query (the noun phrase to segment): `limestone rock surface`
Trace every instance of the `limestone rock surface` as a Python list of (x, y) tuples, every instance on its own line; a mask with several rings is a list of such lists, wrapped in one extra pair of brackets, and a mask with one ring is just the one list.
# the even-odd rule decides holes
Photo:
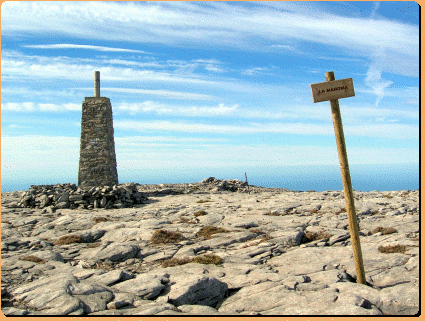
[(32, 186), (28, 191), (1, 193), (1, 276), (2, 312), (7, 315), (127, 316), (142, 315), (286, 315), (394, 315), (405, 316), (418, 314), (419, 308), (419, 272), (420, 264), (419, 191), (354, 192), (367, 285), (357, 283), (343, 191), (305, 192), (257, 187), (237, 180), (221, 180), (210, 177), (198, 183), (149, 185), (127, 184), (83, 190), (70, 183), (38, 187)]

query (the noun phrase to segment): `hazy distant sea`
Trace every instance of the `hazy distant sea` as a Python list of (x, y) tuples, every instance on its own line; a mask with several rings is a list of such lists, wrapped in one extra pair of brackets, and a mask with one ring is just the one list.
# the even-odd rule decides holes
[[(176, 171), (172, 169), (166, 169), (159, 171), (151, 171), (135, 173), (118, 172), (120, 183), (133, 182), (143, 184), (182, 183), (194, 183), (211, 176), (221, 179), (238, 179), (245, 182), (245, 172), (247, 173), (248, 183), (252, 185), (267, 187), (283, 188), (298, 191), (316, 190), (314, 191), (343, 190), (339, 166), (291, 166), (293, 167), (247, 168), (217, 168), (189, 169)], [(350, 165), (352, 183), (354, 191), (371, 191), (418, 190), (420, 183), (420, 170), (418, 164), (398, 164), (396, 165)], [(52, 179), (48, 181), (32, 180), (16, 182), (1, 180), (1, 192), (20, 190), (26, 190), (32, 185), (66, 183), (76, 183), (77, 172), (66, 181), (56, 181)]]

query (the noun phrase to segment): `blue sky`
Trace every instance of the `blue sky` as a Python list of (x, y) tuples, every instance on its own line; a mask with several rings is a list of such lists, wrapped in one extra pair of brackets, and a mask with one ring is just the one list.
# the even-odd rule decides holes
[(329, 102), (313, 103), (309, 84), (325, 82), (325, 72), (334, 70), (336, 79), (353, 78), (356, 96), (340, 100), (340, 104), (350, 165), (373, 164), (419, 164), (419, 5), (415, 2), (85, 2), (5, 2), (1, 5), (1, 158), (2, 182), (25, 181), (35, 184), (77, 181), (81, 109), (83, 98), (93, 96), (93, 73), (100, 70), (101, 95), (112, 99), (119, 181), (149, 182), (149, 178), (186, 181), (184, 175), (196, 172), (199, 180), (226, 169), (236, 178), (242, 179), (244, 172), (261, 174), (285, 167), (322, 165), (339, 166)]

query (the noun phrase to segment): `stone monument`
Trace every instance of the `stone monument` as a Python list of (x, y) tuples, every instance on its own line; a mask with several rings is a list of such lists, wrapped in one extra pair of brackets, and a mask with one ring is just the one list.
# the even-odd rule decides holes
[(94, 97), (86, 97), (82, 104), (81, 132), (80, 145), (80, 151), (78, 181), (78, 186), (82, 187), (105, 186), (118, 185), (118, 178), (115, 149), (112, 110), (110, 99), (105, 97), (100, 97), (100, 72), (95, 70), (94, 79)]

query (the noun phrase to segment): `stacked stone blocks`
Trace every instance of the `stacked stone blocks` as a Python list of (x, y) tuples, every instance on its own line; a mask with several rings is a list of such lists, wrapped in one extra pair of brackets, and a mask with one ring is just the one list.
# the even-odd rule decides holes
[(103, 97), (85, 97), (85, 101), (82, 104), (81, 135), (80, 146), (79, 174), (78, 175), (78, 186), (86, 187), (99, 186), (112, 186), (118, 184), (118, 179), (114, 139), (114, 134), (112, 114), (112, 107), (109, 98)]

